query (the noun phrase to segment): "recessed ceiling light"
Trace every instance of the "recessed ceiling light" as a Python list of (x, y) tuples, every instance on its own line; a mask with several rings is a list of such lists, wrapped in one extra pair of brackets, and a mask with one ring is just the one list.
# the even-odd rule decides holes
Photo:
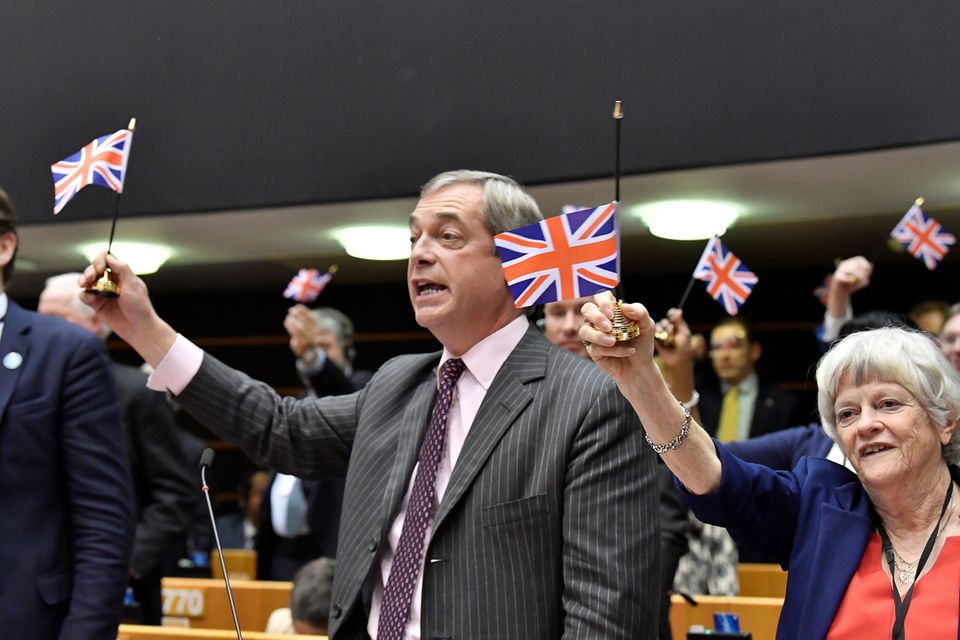
[(631, 207), (630, 212), (641, 219), (653, 235), (663, 238), (677, 240), (699, 240), (721, 235), (737, 220), (740, 210), (736, 205), (726, 202), (702, 200), (669, 200)]
[(340, 244), (348, 255), (358, 258), (372, 260), (398, 260), (410, 258), (410, 232), (408, 227), (404, 226), (392, 225), (394, 226), (353, 226), (336, 229), (331, 232), (333, 236)]
[[(171, 248), (165, 245), (149, 243), (129, 242), (118, 242), (112, 244), (111, 253), (121, 260), (127, 263), (136, 274), (143, 275), (154, 273), (172, 256), (173, 252)], [(79, 248), (88, 261), (92, 261), (99, 253), (105, 251), (108, 243), (102, 242), (86, 243)]]

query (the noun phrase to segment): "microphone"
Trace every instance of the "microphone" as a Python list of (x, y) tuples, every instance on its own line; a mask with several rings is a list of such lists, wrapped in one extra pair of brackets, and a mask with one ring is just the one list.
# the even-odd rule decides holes
[(239, 623), (234, 599), (225, 562), (216, 524), (208, 487), (205, 475), (207, 468), (212, 466), (214, 455), (214, 451), (210, 448), (205, 448), (201, 455), (199, 466), (201, 471), (202, 487), (206, 500), (208, 511), (210, 517), (216, 545), (221, 566), (227, 594), (238, 640), (243, 640)]

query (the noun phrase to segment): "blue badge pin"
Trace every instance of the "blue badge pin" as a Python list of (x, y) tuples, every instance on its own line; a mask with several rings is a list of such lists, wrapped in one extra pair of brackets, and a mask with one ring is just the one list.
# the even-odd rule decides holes
[(10, 370), (14, 370), (18, 368), (23, 362), (23, 358), (21, 354), (17, 352), (8, 352), (3, 358), (3, 363), (4, 367)]

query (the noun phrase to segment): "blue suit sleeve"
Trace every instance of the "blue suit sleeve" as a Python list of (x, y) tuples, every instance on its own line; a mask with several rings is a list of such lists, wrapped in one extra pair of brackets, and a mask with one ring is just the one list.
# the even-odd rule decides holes
[(704, 522), (727, 528), (734, 540), (769, 555), (783, 566), (788, 566), (800, 509), (800, 494), (801, 478), (806, 472), (806, 463), (802, 462), (794, 471), (775, 471), (763, 465), (750, 463), (740, 459), (725, 446), (714, 440), (722, 467), (721, 485), (713, 492), (700, 496), (693, 495), (681, 487), (685, 500), (698, 518)]
[(62, 628), (61, 637), (76, 640), (113, 637), (122, 611), (122, 600), (128, 577), (128, 564), (132, 542), (134, 515), (124, 441), (109, 362), (104, 347), (93, 335), (81, 342), (72, 354), (63, 373), (65, 381), (61, 398), (61, 440), (74, 538), (74, 577), (70, 610)]

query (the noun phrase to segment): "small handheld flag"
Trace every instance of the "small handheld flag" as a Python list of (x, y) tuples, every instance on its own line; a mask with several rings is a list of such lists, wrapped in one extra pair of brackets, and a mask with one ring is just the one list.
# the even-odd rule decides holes
[(945, 256), (951, 246), (956, 243), (956, 238), (942, 227), (933, 217), (925, 215), (921, 208), (923, 200), (919, 200), (910, 208), (891, 232), (891, 237), (897, 242), (906, 248), (909, 253), (922, 261), (929, 270), (934, 270)]
[(709, 240), (693, 274), (693, 278), (706, 281), (708, 294), (722, 304), (729, 315), (736, 315), (740, 307), (752, 291), (753, 286), (758, 282), (758, 277), (745, 266), (733, 253), (723, 246), (718, 237), (714, 237)]
[(496, 235), (495, 242), (501, 261), (505, 277), (517, 308), (588, 296), (614, 288), (619, 282), (619, 239), (617, 224), (618, 203), (613, 202), (603, 206), (564, 214)]
[(309, 268), (304, 268), (299, 270), (287, 286), (283, 294), (284, 297), (303, 303), (313, 302), (319, 295), (332, 278), (332, 273), (328, 272), (320, 273), (317, 269)]
[(111, 189), (118, 193), (122, 193), (124, 180), (133, 136), (132, 129), (122, 129), (113, 133), (97, 138), (73, 154), (50, 166), (53, 176), (55, 201), (53, 212), (57, 215), (79, 191), (89, 185), (97, 185)]

